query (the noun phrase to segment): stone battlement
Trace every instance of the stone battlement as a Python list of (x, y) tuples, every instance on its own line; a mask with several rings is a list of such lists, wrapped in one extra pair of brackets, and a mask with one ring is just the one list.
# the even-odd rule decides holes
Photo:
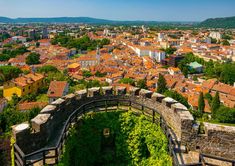
[[(57, 137), (69, 116), (79, 107), (84, 104), (97, 100), (104, 99), (109, 99), (120, 100), (120, 104), (122, 104), (121, 100), (135, 101), (131, 105), (131, 107), (141, 110), (141, 106), (134, 103), (139, 103), (146, 106), (143, 111), (149, 111), (146, 107), (156, 110), (166, 122), (168, 126), (172, 129), (181, 145), (185, 145), (190, 150), (200, 149), (203, 152), (218, 155), (222, 157), (228, 157), (234, 158), (235, 154), (235, 131), (233, 126), (233, 130), (228, 131), (222, 127), (218, 127), (215, 125), (205, 124), (205, 130), (206, 132), (203, 136), (198, 133), (199, 126), (194, 123), (194, 118), (184, 105), (169, 97), (143, 89), (135, 88), (131, 88), (127, 91), (126, 87), (116, 87), (108, 86), (110, 87), (92, 88), (85, 90), (78, 91), (73, 94), (68, 95), (55, 101), (41, 110), (41, 111), (36, 117), (32, 119), (30, 123), (25, 122), (25, 123), (13, 126), (13, 135), (17, 144), (25, 154), (29, 153), (47, 146), (50, 143)], [(211, 145), (208, 141), (212, 141)]]

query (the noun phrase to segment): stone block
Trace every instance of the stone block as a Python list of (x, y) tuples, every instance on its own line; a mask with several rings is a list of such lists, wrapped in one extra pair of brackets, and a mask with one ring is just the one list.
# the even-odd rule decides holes
[(21, 140), (28, 136), (30, 133), (30, 125), (26, 122), (21, 124), (20, 124), (13, 126), (12, 125), (12, 130), (13, 136), (17, 142), (18, 139), (19, 140)]
[(107, 86), (109, 87), (102, 87), (102, 91), (105, 96), (113, 95), (113, 87), (111, 86)]
[(133, 96), (138, 96), (140, 91), (140, 88), (133, 87), (132, 86), (129, 90), (130, 95)]
[(176, 102), (177, 104), (177, 101), (169, 97), (167, 97), (162, 100), (163, 105), (167, 106), (167, 107), (171, 108), (171, 105), (175, 104)]
[(117, 87), (116, 88), (116, 95), (125, 95), (126, 93), (126, 87), (123, 87), (119, 86)]
[(187, 107), (180, 103), (176, 103), (171, 105), (171, 109), (175, 111), (173, 112), (183, 111), (187, 111), (188, 110)]
[(153, 93), (153, 92), (148, 90), (142, 89), (141, 89), (139, 93), (139, 96), (143, 98), (151, 98), (151, 97)]
[(164, 95), (157, 93), (153, 93), (151, 98), (153, 98), (151, 99), (155, 102), (156, 101), (160, 103), (162, 102), (162, 100), (166, 97)]
[(78, 100), (79, 100), (83, 98), (86, 98), (87, 96), (87, 90), (79, 90), (81, 91), (76, 91), (75, 93), (77, 101)]
[(100, 94), (100, 88), (99, 87), (96, 87), (88, 89), (88, 97), (93, 97), (101, 95)]
[(75, 94), (71, 94), (73, 93), (69, 94), (63, 97), (63, 99), (68, 100), (73, 100), (75, 98)]
[(47, 124), (51, 116), (50, 114), (40, 114), (38, 115), (34, 118), (31, 120), (32, 128), (35, 132), (45, 132), (45, 127), (44, 129), (46, 122)]
[[(47, 105), (47, 106), (43, 108), (40, 112), (40, 114), (51, 114), (52, 115), (56, 112), (57, 108), (55, 105)], [(58, 100), (59, 100), (59, 99), (58, 98)]]

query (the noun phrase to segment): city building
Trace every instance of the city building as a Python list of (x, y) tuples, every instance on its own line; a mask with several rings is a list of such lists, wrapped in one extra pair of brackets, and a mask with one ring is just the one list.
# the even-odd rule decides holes
[(217, 40), (219, 40), (223, 37), (222, 36), (220, 32), (216, 32), (214, 31), (210, 33), (209, 36), (209, 37), (213, 38)]
[(80, 67), (81, 66), (77, 63), (73, 63), (69, 65), (68, 66), (68, 72), (73, 73), (79, 71)]
[(201, 73), (203, 70), (203, 66), (197, 62), (193, 62), (189, 64), (189, 68), (194, 70), (198, 73)]
[(16, 95), (19, 97), (25, 96), (25, 95), (33, 93), (36, 93), (41, 86), (42, 88), (44, 76), (42, 74), (34, 73), (35, 74), (32, 73), (25, 75), (12, 80), (5, 83), (3, 89), (3, 95), (7, 100), (11, 100), (13, 95), (15, 94)]
[(63, 96), (67, 95), (69, 88), (69, 84), (65, 81), (52, 81), (50, 84), (47, 94), (47, 95), (49, 99), (49, 103), (51, 103), (59, 98), (63, 97)]

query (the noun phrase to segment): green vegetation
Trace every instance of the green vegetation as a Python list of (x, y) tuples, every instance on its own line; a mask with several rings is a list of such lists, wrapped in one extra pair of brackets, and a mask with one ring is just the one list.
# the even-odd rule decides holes
[(105, 38), (106, 39), (98, 40), (93, 40), (88, 37), (89, 36), (84, 36), (80, 38), (76, 39), (73, 38), (69, 36), (62, 35), (58, 35), (50, 42), (55, 45), (55, 44), (59, 44), (64, 47), (71, 48), (76, 48), (78, 50), (94, 50), (98, 47), (97, 46), (103, 47), (104, 45), (108, 45), (110, 42), (110, 40)]
[(203, 112), (204, 112), (205, 107), (205, 103), (204, 96), (202, 92), (201, 91), (199, 96), (198, 103), (198, 111), (202, 113)]
[(37, 115), (40, 111), (40, 109), (39, 108), (35, 108), (29, 111), (25, 112), (21, 112), (16, 109), (16, 103), (18, 103), (18, 100), (15, 104), (15, 101), (13, 101), (7, 106), (1, 114), (0, 112), (0, 130), (5, 133), (11, 131), (11, 126), (22, 123), (26, 121), (29, 121)]
[(29, 65), (40, 64), (40, 54), (36, 53), (30, 53), (27, 57), (26, 59), (26, 63)]
[(5, 32), (6, 33), (0, 34), (0, 42), (1, 42), (11, 37), (10, 34), (9, 34)]
[(204, 21), (199, 24), (200, 27), (204, 27), (219, 28), (235, 28), (235, 17), (226, 17), (222, 18), (214, 18), (208, 19)]
[(212, 122), (226, 123), (235, 124), (235, 108), (229, 108), (224, 106), (220, 106), (216, 111), (214, 114), (214, 118)]
[(220, 81), (227, 84), (233, 85), (235, 81), (235, 63), (227, 63), (229, 64), (224, 64), (220, 67), (222, 68), (221, 70), (220, 77)]
[(166, 52), (167, 55), (175, 54), (173, 53), (178, 49), (171, 47), (164, 49), (162, 48), (161, 50)]
[(223, 62), (225, 63), (214, 62), (211, 60), (207, 62), (201, 58), (198, 57), (191, 53), (187, 54), (186, 54), (184, 59), (180, 62), (178, 67), (183, 71), (184, 75), (187, 76), (187, 73), (193, 73), (195, 72), (189, 69), (188, 64), (195, 61), (204, 66), (204, 70), (203, 71), (206, 78), (216, 78), (223, 83), (233, 85), (233, 84), (235, 81), (235, 63), (233, 62)]
[(5, 82), (10, 80), (19, 76), (19, 74), (23, 73), (22, 72), (18, 67), (12, 66), (0, 66), (0, 85), (1, 85)]
[(142, 80), (138, 80), (137, 83), (137, 87), (143, 89), (148, 89), (146, 82), (146, 79), (140, 79)]
[(225, 46), (230, 46), (230, 42), (229, 44), (228, 40), (224, 40), (220, 43)]
[[(144, 116), (137, 117), (132, 113), (128, 112), (124, 113), (120, 111), (116, 111), (118, 112), (106, 113), (89, 114), (83, 117), (81, 125), (75, 127), (70, 133), (69, 139), (67, 140), (64, 153), (61, 162), (57, 165), (62, 166), (77, 166), (82, 165), (91, 166), (96, 165), (115, 166), (134, 165), (138, 166), (147, 165), (154, 165), (159, 166), (163, 165), (168, 166), (172, 165), (172, 160), (168, 154), (167, 147), (168, 140), (161, 130), (160, 126), (152, 123)], [(109, 129), (109, 134), (105, 137), (103, 133), (104, 129)]]
[(166, 97), (170, 97), (182, 104), (188, 108), (190, 108), (190, 105), (188, 104), (188, 100), (183, 96), (177, 92), (176, 91), (168, 90), (167, 91), (166, 90), (164, 94)]
[(48, 102), (49, 100), (48, 96), (46, 95), (48, 94), (41, 94), (36, 97), (37, 102)]
[(97, 77), (104, 77), (108, 74), (106, 73), (102, 73), (98, 71), (95, 73), (96, 78)]
[[(191, 111), (192, 115), (193, 113), (194, 118), (200, 121), (206, 121), (212, 123), (228, 125), (234, 124), (235, 122), (235, 108), (233, 108), (225, 107), (220, 101), (219, 94), (217, 91), (214, 97), (213, 97), (208, 93), (203, 96), (203, 95), (201, 92), (199, 99), (199, 110)], [(204, 111), (205, 103), (204, 98), (208, 101), (211, 108), (212, 114), (211, 118), (208, 118), (208, 114), (201, 111), (203, 109)]]
[(37, 72), (41, 73), (45, 73), (44, 74), (46, 73), (53, 72), (59, 72), (59, 71), (56, 67), (49, 65), (45, 65), (47, 66), (44, 66), (40, 68), (37, 69)]
[(135, 80), (134, 80), (130, 78), (123, 78), (119, 80), (119, 83), (127, 84), (131, 85), (135, 85)]
[(83, 77), (84, 77), (88, 78), (92, 76), (92, 73), (91, 72), (87, 70), (84, 70), (82, 71), (83, 75), (82, 73)]
[(27, 48), (23, 46), (15, 49), (3, 49), (2, 53), (0, 55), (0, 61), (7, 61), (11, 58), (15, 58), (17, 55), (21, 55), (27, 52), (28, 52)]
[(212, 98), (211, 103), (212, 116), (215, 117), (216, 115), (216, 111), (219, 109), (221, 104), (220, 101), (219, 93), (217, 92), (216, 91), (215, 97)]
[(158, 93), (163, 94), (166, 92), (167, 88), (166, 80), (165, 79), (163, 75), (161, 74), (159, 74), (159, 77), (157, 85), (157, 91)]

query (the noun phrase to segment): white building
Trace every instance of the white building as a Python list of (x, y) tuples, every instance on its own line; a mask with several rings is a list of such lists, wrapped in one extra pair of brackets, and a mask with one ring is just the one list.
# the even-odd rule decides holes
[(157, 62), (161, 62), (164, 58), (165, 60), (166, 55), (167, 54), (163, 51), (156, 49), (148, 47), (129, 47), (132, 48), (134, 50), (139, 57), (146, 56), (152, 57), (151, 58), (156, 60)]
[(153, 50), (155, 51), (151, 51), (150, 50), (149, 55), (152, 59), (154, 59), (158, 62), (160, 62), (166, 58), (166, 53), (164, 51), (158, 50)]
[(108, 36), (109, 34), (109, 30), (106, 28), (105, 27), (103, 34), (104, 36)]
[(222, 36), (219, 32), (217, 32), (214, 31), (210, 33), (209, 37), (213, 38), (217, 40), (219, 40), (223, 37)]
[(165, 35), (162, 33), (158, 33), (158, 41), (160, 42), (164, 40), (165, 39)]
[(13, 38), (12, 36), (12, 41), (16, 42), (20, 42), (25, 43), (26, 41), (26, 37), (20, 36), (14, 36)]

